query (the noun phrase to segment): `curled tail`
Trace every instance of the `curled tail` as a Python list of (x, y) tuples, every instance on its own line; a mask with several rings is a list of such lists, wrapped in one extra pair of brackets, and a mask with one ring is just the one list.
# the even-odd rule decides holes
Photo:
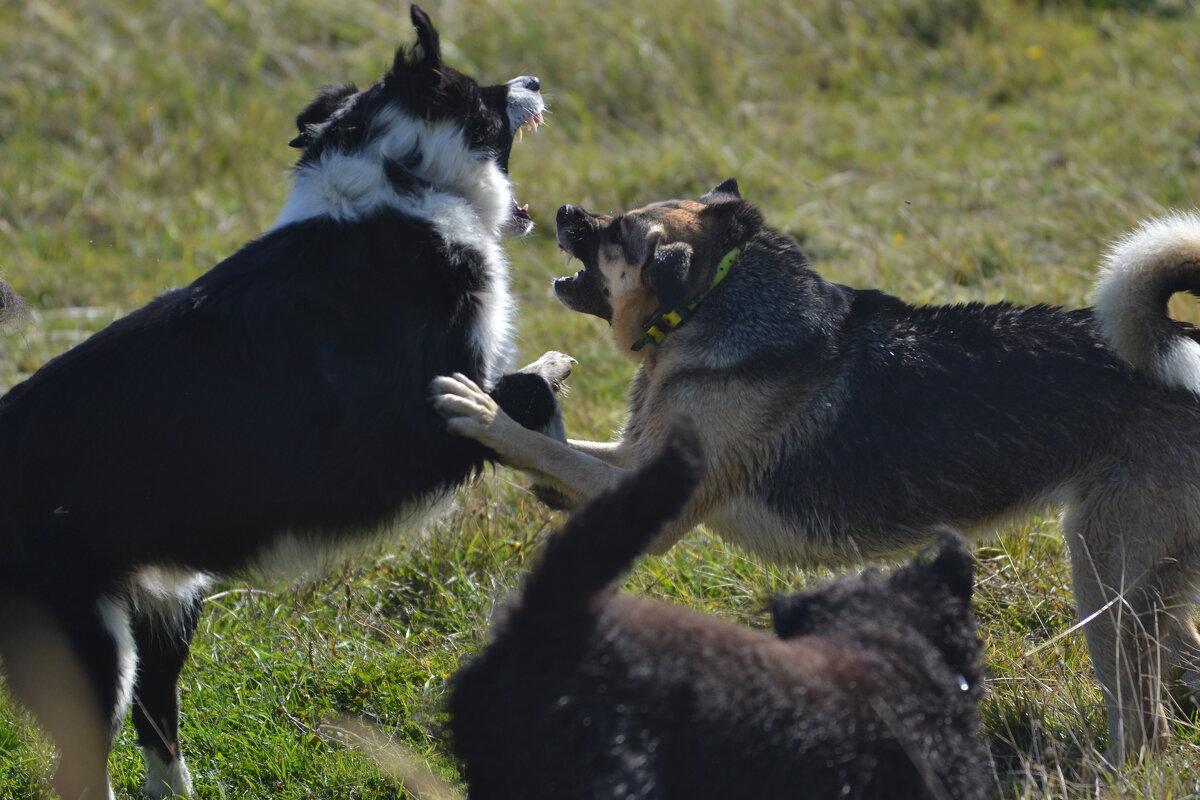
[(1184, 291), (1200, 296), (1200, 212), (1174, 212), (1162, 217), (1144, 222), (1139, 228), (1118, 240), (1104, 257), (1096, 290), (1096, 312), (1103, 334), (1118, 355), (1135, 368), (1152, 376), (1167, 386), (1186, 389), (1200, 395), (1200, 334), (1167, 316), (1167, 302), (1173, 293)]
[(672, 424), (665, 446), (657, 457), (624, 479), (616, 488), (600, 496), (572, 516), (564, 529), (546, 545), (542, 560), (527, 580), (520, 603), (509, 619), (510, 628), (570, 625), (586, 612), (593, 598), (622, 575), (667, 522), (677, 517), (702, 476), (703, 463), (699, 439), (691, 423), (679, 417)]

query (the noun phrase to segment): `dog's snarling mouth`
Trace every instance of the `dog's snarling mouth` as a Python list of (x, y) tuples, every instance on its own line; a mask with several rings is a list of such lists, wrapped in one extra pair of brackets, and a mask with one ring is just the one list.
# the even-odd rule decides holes
[(520, 125), (517, 129), (515, 137), (516, 141), (521, 141), (524, 131), (528, 130), (535, 133), (539, 127), (545, 124), (544, 113), (544, 109), (534, 113)]
[(566, 276), (555, 279), (553, 283), (553, 289), (556, 296), (566, 307), (578, 312), (594, 315), (611, 323), (613, 314), (611, 305), (595, 269), (590, 269), (585, 266), (572, 276)]
[[(536, 132), (542, 125), (546, 124), (544, 116), (545, 110), (543, 106), (543, 109), (535, 112), (517, 127), (514, 139), (514, 143), (522, 141), (524, 131)], [(531, 228), (533, 222), (528, 210), (528, 203), (521, 206), (513, 195), (512, 202), (512, 217), (522, 223), (527, 223)], [(504, 168), (507, 173), (508, 164), (504, 163)]]
[(612, 307), (598, 268), (588, 266), (589, 262), (595, 264), (596, 238), (595, 222), (608, 218), (591, 214), (578, 206), (564, 205), (558, 211), (556, 220), (557, 226), (557, 242), (560, 250), (568, 255), (568, 260), (579, 259), (584, 266), (572, 276), (557, 278), (553, 284), (554, 293), (563, 304), (572, 310), (597, 316), (611, 323), (612, 319)]
[[(508, 175), (510, 153), (514, 144), (522, 140), (525, 131), (535, 132), (545, 123), (546, 105), (540, 93), (540, 82), (536, 77), (524, 76), (508, 82), (509, 89), (507, 114), (510, 126), (510, 141), (498, 159), (501, 169)], [(530, 232), (534, 224), (528, 209), (528, 204), (521, 205), (513, 195), (511, 199), (511, 215), (500, 231), (504, 236), (520, 236)]]

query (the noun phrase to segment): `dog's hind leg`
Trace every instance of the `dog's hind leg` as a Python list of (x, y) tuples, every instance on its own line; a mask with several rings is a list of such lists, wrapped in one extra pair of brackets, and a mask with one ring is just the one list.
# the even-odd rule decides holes
[(1110, 740), (1107, 756), (1117, 766), (1161, 748), (1169, 734), (1163, 698), (1163, 679), (1170, 665), (1168, 645), (1180, 641), (1179, 615), (1191, 593), (1178, 568), (1181, 558), (1169, 550), (1180, 520), (1137, 515), (1139, 502), (1128, 494), (1107, 500), (1124, 504), (1121, 515), (1104, 516), (1096, 504), (1082, 504), (1065, 517), (1064, 529), (1071, 554), (1073, 585), (1078, 613), (1086, 623), (1084, 629), (1089, 651), (1106, 700)]
[(196, 587), (180, 596), (162, 599), (151, 605), (140, 605), (134, 621), (133, 631), (139, 657), (139, 670), (134, 688), (132, 716), (146, 764), (145, 794), (156, 800), (173, 797), (189, 797), (193, 784), (180, 749), (178, 731), (179, 711), (177, 681), (190, 649), (190, 642), (197, 626), (203, 602), (202, 587)]
[(106, 596), (90, 597), (75, 595), (57, 597), (43, 604), (26, 601), (10, 601), (0, 608), (0, 651), (13, 695), (29, 710), (53, 740), (61, 755), (53, 786), (62, 798), (113, 798), (106, 762), (113, 740), (126, 711), (136, 660), (127, 609), (121, 600)]
[(1170, 665), (1179, 671), (1179, 679), (1193, 695), (1196, 702), (1200, 705), (1200, 636), (1194, 618), (1195, 608), (1189, 603), (1173, 612), (1174, 628), (1168, 644), (1171, 654)]

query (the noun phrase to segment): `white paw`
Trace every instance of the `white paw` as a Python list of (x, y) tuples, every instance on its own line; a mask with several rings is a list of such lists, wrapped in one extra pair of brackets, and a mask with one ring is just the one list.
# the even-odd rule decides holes
[(170, 800), (174, 798), (190, 798), (192, 793), (192, 779), (184, 761), (180, 758), (168, 762), (163, 760), (156, 750), (149, 748), (144, 748), (144, 755), (146, 766), (146, 777), (143, 789), (146, 795), (154, 800)]
[(454, 375), (435, 378), (431, 385), (434, 409), (447, 421), (447, 429), (454, 434), (483, 440), (483, 435), (496, 419), (499, 408), (493, 399), (468, 377), (456, 372)]

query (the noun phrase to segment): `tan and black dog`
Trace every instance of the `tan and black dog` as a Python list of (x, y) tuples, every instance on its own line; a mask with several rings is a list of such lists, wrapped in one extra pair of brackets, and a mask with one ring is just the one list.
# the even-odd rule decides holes
[(578, 274), (555, 282), (556, 295), (568, 307), (609, 321), (618, 346), (643, 359), (630, 391), (629, 419), (619, 442), (562, 444), (518, 426), (467, 379), (436, 380), (437, 406), (454, 432), (473, 437), (576, 503), (595, 496), (658, 451), (671, 414), (681, 411), (696, 419), (709, 460), (704, 480), (684, 511), (655, 544), (660, 552), (701, 521), (721, 536), (773, 560), (810, 564), (839, 564), (906, 553), (926, 542), (935, 526), (946, 523), (980, 534), (1015, 514), (1059, 504), (1071, 557), (1076, 602), (1108, 708), (1111, 756), (1118, 761), (1160, 745), (1168, 734), (1161, 679), (1176, 666), (1192, 691), (1200, 690), (1200, 642), (1192, 615), (1200, 556), (1200, 334), (1166, 316), (1165, 301), (1175, 291), (1200, 289), (1200, 214), (1177, 214), (1149, 223), (1117, 244), (1106, 259), (1094, 310), (974, 304), (917, 308), (882, 292), (837, 286), (817, 275), (793, 241), (771, 230), (731, 179), (699, 199), (663, 202), (613, 217), (566, 205), (558, 211), (558, 244), (585, 265)]

